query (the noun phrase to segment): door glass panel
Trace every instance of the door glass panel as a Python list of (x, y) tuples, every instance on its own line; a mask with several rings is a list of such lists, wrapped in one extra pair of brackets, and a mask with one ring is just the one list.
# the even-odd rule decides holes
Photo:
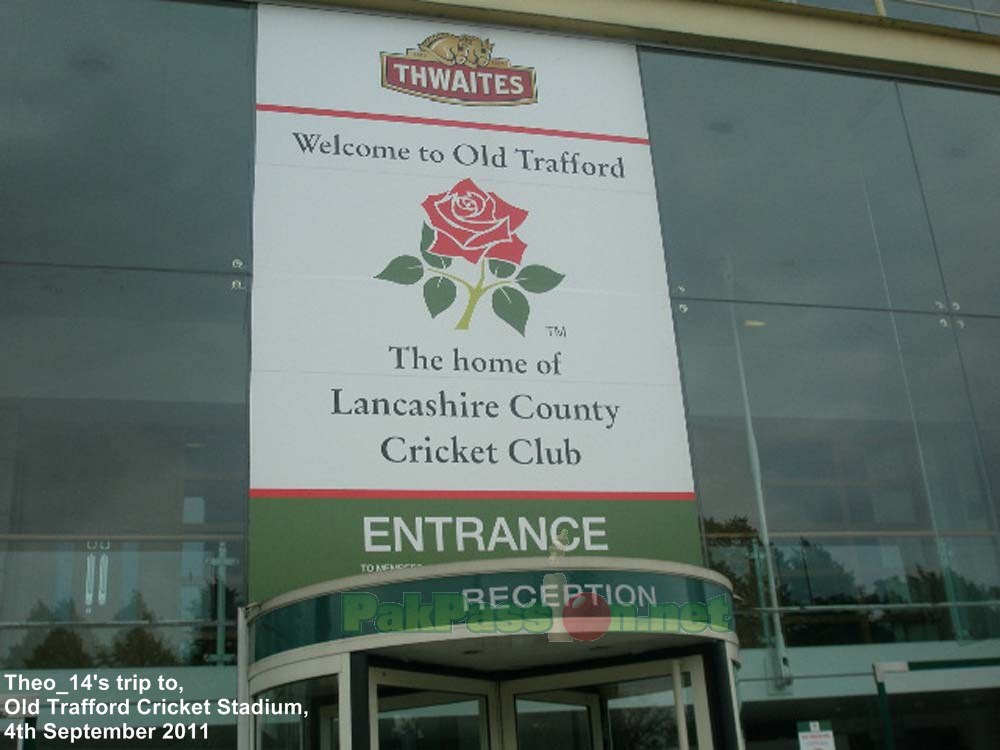
[[(680, 747), (680, 739), (676, 703), (671, 679), (666, 677), (656, 678), (611, 684), (603, 688), (607, 701), (608, 729), (613, 749), (618, 750), (673, 750)], [(685, 715), (690, 748), (698, 748), (694, 723), (693, 704), (684, 708), (690, 709)]]
[[(321, 748), (325, 750), (336, 750), (339, 746), (337, 715), (338, 695), (338, 676), (331, 675), (280, 686), (256, 696), (256, 698), (284, 704), (297, 703), (301, 705), (302, 714), (264, 715), (256, 720), (256, 750), (304, 750), (308, 748)], [(318, 723), (313, 717), (319, 717)]]
[(300, 750), (304, 747), (303, 742), (303, 727), (301, 721), (295, 717), (285, 716), (268, 716), (261, 720), (259, 725), (258, 746), (261, 750)]
[[(706, 734), (699, 743), (699, 720), (703, 732), (708, 732), (706, 711), (696, 712), (697, 696), (704, 686), (696, 689), (690, 667), (675, 672), (669, 664), (662, 670), (640, 669), (646, 676), (631, 679), (587, 682), (588, 676), (554, 675), (550, 678), (533, 678), (519, 690), (516, 681), (512, 686), (516, 724), (517, 750), (550, 750), (554, 748), (573, 750), (591, 750), (597, 748), (616, 750), (694, 750), (712, 745)], [(544, 684), (551, 687), (545, 691), (537, 691)], [(629, 667), (622, 667), (621, 672), (628, 674)]]
[[(704, 678), (697, 658), (677, 661), (658, 661), (590, 671), (574, 671), (500, 682), (462, 678), (451, 681), (429, 673), (372, 670), (376, 684), (377, 747), (381, 750), (414, 750), (450, 748), (480, 750), (624, 750), (710, 750), (713, 744)], [(321, 728), (319, 746), (304, 737), (304, 747), (326, 749)], [(318, 724), (325, 728), (326, 715), (321, 713)], [(438, 684), (455, 690), (438, 690)]]
[(531, 697), (517, 698), (515, 702), (518, 750), (549, 750), (556, 747), (568, 750), (589, 750), (594, 747), (591, 729), (591, 716), (585, 697), (578, 703), (534, 693)]
[(337, 705), (322, 708), (320, 715), (320, 750), (339, 750), (339, 713)]
[(484, 750), (488, 747), (486, 725), (487, 709), (484, 697), (465, 694), (415, 690), (380, 685), (378, 692), (378, 733), (380, 750), (436, 750), (440, 748), (451, 748), (455, 750)]

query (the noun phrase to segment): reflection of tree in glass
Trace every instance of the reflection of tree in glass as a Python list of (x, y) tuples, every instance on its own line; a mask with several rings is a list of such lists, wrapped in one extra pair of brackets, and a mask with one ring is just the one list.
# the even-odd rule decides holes
[(612, 744), (615, 748), (622, 747), (631, 750), (669, 750), (678, 747), (678, 732), (673, 710), (662, 707), (645, 707), (641, 708), (614, 709), (609, 712)]
[[(842, 606), (840, 610), (784, 612), (781, 619), (788, 645), (807, 645), (949, 639), (955, 637), (975, 639), (1000, 637), (1000, 607), (920, 608), (921, 603), (954, 601), (975, 602), (1000, 599), (1000, 584), (977, 582), (946, 566), (942, 573), (919, 564), (906, 565), (906, 572), (875, 578), (881, 571), (857, 570), (838, 561), (824, 545), (812, 539), (800, 538), (798, 542), (773, 544), (771, 551), (777, 581), (779, 605), (787, 607)], [(756, 613), (760, 591), (766, 592), (766, 571), (754, 563), (753, 543), (760, 544), (757, 532), (744, 515), (720, 521), (710, 517), (704, 519), (710, 567), (731, 579), (737, 599), (736, 629), (743, 647), (761, 645), (761, 622), (745, 615)], [(916, 604), (913, 609), (877, 610), (869, 606), (883, 604)], [(877, 542), (895, 550), (899, 545), (890, 538)], [(837, 546), (850, 550), (853, 539)], [(869, 605), (866, 609), (851, 610), (852, 605)], [(869, 583), (858, 584), (858, 574)], [(956, 624), (964, 632), (954, 633)]]
[(783, 584), (782, 603), (786, 605), (828, 605), (857, 603), (863, 599), (863, 593), (852, 572), (846, 569), (824, 546), (801, 538), (798, 546), (774, 547), (773, 552), (776, 571)]
[(712, 568), (726, 577), (732, 582), (737, 599), (744, 606), (753, 605), (757, 600), (757, 585), (751, 551), (752, 541), (757, 539), (757, 533), (746, 516), (734, 516), (721, 522), (712, 517), (704, 517), (704, 533), (709, 539), (709, 563)]
[(144, 620), (150, 623), (125, 628), (116, 634), (110, 646), (99, 648), (99, 660), (107, 666), (128, 666), (132, 667), (145, 666), (171, 666), (179, 663), (173, 651), (153, 629), (154, 615), (147, 605), (141, 593), (134, 591), (128, 604), (117, 612), (114, 619), (126, 621)]
[[(775, 565), (787, 587), (788, 598), (782, 600), (789, 605), (865, 605), (867, 609), (805, 613), (785, 618), (786, 634), (790, 642), (799, 644), (865, 642), (892, 642), (957, 638), (985, 638), (1000, 635), (1000, 609), (984, 607), (958, 607), (953, 609), (921, 607), (921, 603), (936, 603), (952, 601), (971, 602), (995, 599), (1000, 595), (1000, 587), (980, 584), (947, 567), (942, 573), (917, 564), (905, 573), (885, 576), (865, 585), (859, 584), (853, 571), (837, 561), (828, 549), (814, 541), (801, 539), (798, 547), (775, 548)], [(917, 605), (912, 608), (878, 610), (870, 607), (880, 605)]]
[[(704, 532), (708, 540), (709, 566), (729, 579), (733, 585), (736, 614), (735, 621), (737, 634), (743, 647), (759, 647), (764, 645), (761, 620), (757, 617), (746, 616), (760, 606), (760, 592), (767, 592), (766, 569), (762, 564), (758, 568), (759, 556), (763, 554), (757, 531), (751, 524), (747, 516), (734, 516), (722, 521), (710, 517), (703, 518)], [(788, 601), (788, 593), (779, 576), (777, 581), (779, 601)], [(756, 542), (758, 550), (757, 556), (753, 551)]]
[[(29, 629), (22, 642), (11, 647), (4, 664), (9, 668), (45, 669), (89, 667), (94, 664), (92, 639), (86, 630), (72, 630), (70, 626), (56, 625), (49, 628), (39, 627)], [(53, 609), (40, 601), (34, 606), (26, 618), (28, 622), (72, 622), (81, 619), (72, 599), (67, 599), (57, 603)]]
[(380, 721), (379, 734), (384, 746), (388, 748), (408, 748), (417, 740), (423, 739), (423, 733), (416, 719), (409, 717), (393, 717), (392, 719)]
[[(87, 621), (70, 598), (51, 606), (39, 601), (25, 619), (33, 623), (67, 623), (28, 628), (23, 640), (10, 648), (3, 662), (4, 668), (76, 668), (98, 666), (174, 666), (183, 662), (201, 666), (216, 652), (216, 636), (214, 622), (211, 618), (216, 602), (216, 585), (213, 581), (204, 587), (200, 603), (191, 607), (190, 618), (196, 620), (205, 619), (205, 624), (191, 629), (183, 639), (187, 648), (182, 657), (163, 635), (156, 632), (156, 617), (140, 592), (133, 591), (129, 601), (115, 613), (113, 620), (133, 623), (140, 620), (144, 623), (115, 628), (99, 628), (75, 625)], [(226, 587), (226, 620), (235, 620), (240, 594), (235, 587)], [(226, 626), (225, 653), (234, 657), (236, 651), (236, 627)], [(113, 635), (110, 644), (97, 645), (96, 640), (103, 634)]]
[[(1000, 586), (980, 584), (964, 576), (951, 568), (946, 568), (944, 573), (933, 571), (917, 565), (915, 571), (906, 575), (905, 582), (897, 576), (875, 582), (875, 591), (887, 591), (889, 595), (868, 597), (870, 603), (942, 602), (946, 601), (977, 602), (1000, 599)], [(950, 637), (970, 639), (997, 638), (1000, 634), (1000, 607), (973, 606), (957, 607), (951, 612), (956, 615), (959, 627), (965, 632), (954, 634)], [(917, 624), (925, 623), (932, 616), (941, 621), (947, 614), (946, 610), (933, 613), (918, 610), (900, 613), (901, 617), (894, 618)], [(951, 589), (950, 597), (948, 590), (949, 582)]]

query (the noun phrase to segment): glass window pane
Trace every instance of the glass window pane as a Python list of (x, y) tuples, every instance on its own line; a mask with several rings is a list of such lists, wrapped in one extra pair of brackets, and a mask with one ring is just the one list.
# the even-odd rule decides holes
[[(695, 476), (704, 514), (714, 525), (755, 527), (755, 487), (751, 473), (750, 439), (755, 440), (770, 531), (831, 529), (958, 530), (997, 528), (953, 330), (937, 316), (812, 308), (805, 309), (691, 301), (677, 318), (680, 359), (685, 381)], [(749, 408), (739, 401), (745, 387)], [(706, 526), (709, 533), (725, 530)]]
[(486, 724), (487, 714), (485, 697), (456, 693), (436, 692), (381, 686), (378, 689), (378, 738), (380, 750), (435, 750), (446, 747), (458, 750), (480, 750), (487, 745)]
[[(681, 366), (686, 391), (695, 479), (703, 514), (710, 564), (732, 579), (745, 609), (769, 602), (752, 467), (758, 461), (761, 493), (772, 541), (780, 604), (787, 606), (862, 607), (870, 609), (782, 614), (787, 639), (794, 644), (928, 640), (952, 637), (983, 638), (997, 629), (989, 608), (964, 606), (967, 600), (987, 600), (996, 582), (969, 575), (976, 565), (965, 560), (962, 574), (948, 562), (947, 545), (979, 535), (986, 568), (995, 570), (992, 549), (998, 528), (984, 456), (997, 455), (991, 430), (1000, 420), (994, 373), (999, 366), (994, 330), (981, 319), (958, 321), (930, 315), (689, 300), (676, 318)], [(743, 617), (737, 623), (750, 643), (768, 637), (760, 619)], [(920, 611), (905, 604), (957, 602), (956, 606)], [(980, 401), (988, 425), (969, 407), (966, 372), (978, 413)]]
[(1000, 315), (1000, 265), (997, 260), (1000, 231), (1000, 179), (1000, 96), (961, 90), (905, 84), (900, 86), (901, 97), (925, 196), (947, 289), (952, 301), (960, 304), (961, 312)]
[[(29, 621), (30, 628), (7, 625), (0, 629), (0, 668), (14, 670), (58, 670), (108, 667), (117, 670), (127, 667), (156, 667), (179, 666), (204, 667), (215, 665), (215, 624), (159, 624), (95, 625)], [(236, 622), (230, 622), (225, 629), (224, 664), (235, 664)]]
[(590, 727), (590, 714), (587, 705), (562, 702), (555, 700), (537, 700), (517, 698), (515, 702), (518, 742), (518, 750), (548, 750), (554, 747), (568, 748), (567, 750), (590, 750), (593, 746)]
[[(893, 321), (898, 336), (906, 378), (905, 386), (911, 397), (922, 469), (931, 502), (929, 510), (933, 526), (939, 531), (997, 531), (1000, 527), (990, 495), (979, 435), (965, 384), (965, 375), (959, 352), (959, 342), (964, 341), (968, 323), (964, 320), (946, 320), (919, 315), (895, 315)], [(969, 334), (972, 339), (982, 328), (976, 324), (976, 331)], [(990, 388), (996, 393), (996, 378)]]
[[(1000, 511), (1000, 376), (1000, 320), (970, 317), (962, 320), (963, 327), (959, 328), (957, 337), (980, 441), (979, 450), (984, 464), (987, 482), (993, 497), (989, 513), (992, 520)], [(994, 519), (989, 528), (996, 529), (1000, 528)]]
[[(948, 27), (973, 31), (978, 30), (977, 19), (972, 14), (925, 6), (892, 0), (886, 0), (885, 4), (887, 13), (891, 17)], [(969, 0), (933, 0), (938, 4), (970, 9), (972, 5)]]
[[(219, 556), (241, 557), (240, 538), (233, 536), (228, 542), (212, 540), (162, 541), (83, 538), (58, 541), (19, 541), (17, 536), (0, 543), (0, 552), (4, 560), (4, 581), (33, 581), (31, 586), (8, 586), (0, 600), (0, 621), (75, 621), (195, 620), (213, 618), (217, 593), (215, 589)], [(227, 564), (226, 579), (229, 600), (235, 597), (241, 580), (242, 560)], [(230, 608), (228, 615), (235, 618), (235, 611)]]
[[(7, 648), (0, 648), (0, 663), (10, 667), (27, 667), (52, 658), (55, 667), (59, 649), (77, 641), (76, 633), (83, 639), (69, 651), (80, 660), (102, 664), (124, 666), (184, 664), (206, 665), (221, 657), (230, 661), (235, 651), (236, 608), (242, 601), (244, 560), (240, 541), (143, 542), (95, 539), (87, 541), (0, 541), (0, 557), (3, 561), (4, 596), (0, 600), (0, 618)], [(228, 562), (223, 581), (219, 567), (220, 560)], [(30, 586), (13, 586), (11, 581), (32, 581)], [(218, 611), (224, 620), (215, 620)]]
[(737, 311), (735, 306), (702, 302), (674, 304), (674, 314), (695, 483), (701, 514), (705, 518), (706, 533), (753, 533), (758, 525), (754, 486), (747, 446), (749, 411), (744, 395), (734, 334)]
[(954, 622), (947, 609), (922, 607), (903, 610), (854, 609), (848, 608), (825, 612), (790, 612), (782, 614), (782, 626), (786, 645), (792, 647), (815, 646), (839, 646), (847, 644), (893, 643), (951, 640), (955, 637)]
[[(728, 421), (730, 440), (695, 439), (695, 477), (705, 514), (723, 522), (744, 515), (753, 523), (756, 488), (749, 477), (752, 460), (749, 441), (755, 441), (770, 531), (860, 528), (926, 528), (930, 525), (911, 408), (907, 396), (892, 319), (887, 313), (691, 301), (687, 313), (677, 317), (680, 359), (687, 393), (705, 391), (688, 402), (692, 433), (701, 430), (699, 409), (703, 404), (715, 422)], [(750, 422), (743, 406), (734, 414), (732, 395), (747, 389)], [(722, 357), (715, 351), (724, 341), (729, 348), (730, 361), (721, 375)], [(726, 388), (714, 404), (711, 394), (714, 387)], [(937, 335), (936, 319), (928, 318), (930, 335)]]
[(732, 582), (736, 607), (735, 622), (737, 635), (742, 648), (760, 647), (769, 635), (764, 628), (769, 628), (769, 624), (764, 622), (756, 611), (757, 607), (767, 606), (766, 569), (762, 549), (757, 539), (756, 530), (749, 534), (741, 530), (732, 534), (724, 526), (720, 532), (718, 525), (709, 526), (706, 518), (705, 526), (708, 567), (724, 575)]
[(1000, 634), (1000, 610), (990, 603), (1000, 590), (996, 576), (996, 541), (991, 538), (935, 538), (917, 537), (800, 538), (779, 540), (775, 546), (775, 560), (781, 582), (778, 592), (785, 606), (826, 608), (783, 614), (786, 639), (791, 646), (851, 643), (993, 638)]
[[(523, 694), (515, 697), (518, 743), (520, 750), (546, 750), (557, 747), (569, 750), (590, 750), (595, 746), (612, 747), (618, 750), (676, 750), (680, 747), (681, 723), (671, 675), (633, 680), (622, 680), (576, 688)], [(683, 671), (680, 675), (688, 747), (697, 750), (699, 741), (694, 709), (695, 695), (690, 673)], [(603, 731), (603, 738), (594, 737), (594, 731)]]
[(807, 5), (870, 15), (876, 13), (874, 0), (807, 0), (801, 4)]
[(212, 530), (241, 532), (246, 482), (247, 295), (231, 289), (226, 277), (163, 273), (7, 267), (0, 273), (0, 348), (8, 354), (7, 365), (0, 370), (0, 533), (86, 534), (102, 536), (119, 533), (165, 534)]
[[(602, 687), (607, 696), (608, 729), (612, 747), (639, 750), (646, 748), (661, 748), (665, 750), (679, 747), (679, 732), (676, 706), (672, 679), (663, 677), (626, 682)], [(697, 748), (693, 711), (690, 715), (686, 714), (690, 748)]]
[(23, 633), (8, 634), (0, 657), (13, 666), (49, 660), (57, 667), (60, 650), (77, 665), (206, 664), (211, 657), (232, 657), (234, 608), (241, 599), (246, 486), (247, 296), (221, 275), (4, 266), (0, 278), (0, 348), (10, 355), (0, 377), (0, 622)]
[(253, 107), (253, 9), (245, 4), (207, 4), (150, 0), (31, 0), (0, 9), (0, 67), (0, 94), (5, 102), (0, 127), (0, 260), (65, 264), (231, 271), (233, 258), (242, 258), (249, 269)]
[(795, 539), (781, 539), (775, 542), (775, 564), (781, 583), (780, 594), (785, 605), (902, 604), (943, 601), (945, 597), (942, 573), (933, 541), (929, 538), (864, 537), (852, 539), (799, 538)]
[(255, 746), (259, 750), (300, 750), (307, 748), (318, 750), (336, 750), (339, 746), (339, 689), (338, 677), (334, 675), (283, 685), (255, 696), (255, 700), (264, 700), (286, 705), (297, 704), (303, 709), (301, 714), (268, 715), (260, 717), (256, 722), (257, 741)]
[(640, 58), (668, 266), (674, 287), (693, 297), (932, 310), (942, 296), (940, 276), (894, 83), (888, 81), (770, 65), (643, 50)]
[(945, 539), (941, 549), (950, 588), (948, 598), (968, 604), (956, 610), (958, 638), (975, 640), (1000, 637), (1000, 607), (994, 603), (1000, 599), (1000, 540), (995, 536), (958, 537)]
[[(996, 17), (982, 16), (978, 16), (977, 19), (980, 30), (988, 34), (1000, 35), (1000, 18)], [(1000, 15), (1000, 0), (971, 0), (974, 7), (978, 10)]]

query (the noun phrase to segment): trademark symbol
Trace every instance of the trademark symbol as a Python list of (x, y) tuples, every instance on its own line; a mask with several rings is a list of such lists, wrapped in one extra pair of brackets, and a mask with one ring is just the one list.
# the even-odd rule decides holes
[(547, 325), (546, 328), (550, 337), (556, 337), (563, 338), (567, 337), (567, 331), (566, 326), (556, 325)]

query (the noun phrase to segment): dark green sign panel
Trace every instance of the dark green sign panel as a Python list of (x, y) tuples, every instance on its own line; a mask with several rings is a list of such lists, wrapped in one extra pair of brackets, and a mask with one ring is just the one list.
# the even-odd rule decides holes
[(377, 499), (281, 498), (253, 497), (250, 510), (251, 599), (261, 601), (301, 587), (333, 579), (418, 566), (474, 560), (546, 556), (555, 548), (568, 563), (578, 556), (608, 556), (666, 560), (702, 566), (696, 503), (689, 501), (575, 501), (439, 500), (434, 501)]
[(733, 628), (730, 591), (717, 582), (666, 573), (609, 570), (565, 569), (554, 567), (547, 570), (481, 573), (407, 581), (324, 594), (263, 613), (252, 624), (253, 660), (257, 660), (292, 649), (352, 637), (404, 632), (421, 633), (449, 632), (459, 626), (471, 634), (514, 633), (545, 633), (552, 629), (555, 616), (570, 617), (573, 602), (583, 594), (586, 603), (598, 598), (609, 606), (594, 616), (606, 617), (606, 632), (679, 633), (730, 632)]

